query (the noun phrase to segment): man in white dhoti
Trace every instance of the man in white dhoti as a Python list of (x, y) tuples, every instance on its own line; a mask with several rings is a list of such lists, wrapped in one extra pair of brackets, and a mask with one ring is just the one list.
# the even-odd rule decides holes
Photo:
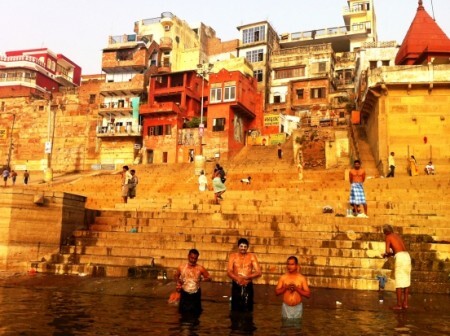
[(395, 256), (395, 281), (397, 300), (397, 305), (392, 308), (398, 310), (409, 308), (408, 307), (408, 297), (411, 280), (411, 259), (409, 254), (401, 237), (397, 234), (393, 232), (392, 226), (388, 225), (383, 225), (383, 233), (385, 234), (386, 250), (382, 256), (386, 258), (390, 256)]

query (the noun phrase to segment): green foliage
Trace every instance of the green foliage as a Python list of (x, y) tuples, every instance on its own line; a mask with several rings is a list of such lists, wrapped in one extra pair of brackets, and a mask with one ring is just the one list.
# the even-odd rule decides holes
[(199, 127), (200, 123), (200, 118), (198, 117), (193, 117), (192, 119), (186, 122), (186, 128), (195, 128)]

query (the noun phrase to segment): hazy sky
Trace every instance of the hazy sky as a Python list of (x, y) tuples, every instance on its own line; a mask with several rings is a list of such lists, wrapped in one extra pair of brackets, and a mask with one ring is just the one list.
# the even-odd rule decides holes
[[(223, 41), (240, 38), (236, 27), (240, 25), (265, 20), (269, 21), (278, 33), (306, 31), (344, 25), (342, 14), (346, 0), (230, 0), (224, 1), (188, 0), (1, 0), (0, 9), (3, 14), (0, 23), (0, 53), (12, 50), (46, 47), (57, 53), (61, 53), (82, 67), (84, 74), (101, 73), (101, 50), (107, 46), (109, 35), (121, 35), (133, 32), (134, 22), (142, 19), (159, 17), (162, 12), (168, 11), (190, 24), (201, 22), (212, 27)], [(418, 0), (375, 0), (379, 40), (383, 41), (394, 40), (401, 43), (415, 15), (418, 5)], [(432, 2), (436, 20), (445, 33), (450, 37), (450, 0), (423, 0), (425, 9), (433, 17)]]

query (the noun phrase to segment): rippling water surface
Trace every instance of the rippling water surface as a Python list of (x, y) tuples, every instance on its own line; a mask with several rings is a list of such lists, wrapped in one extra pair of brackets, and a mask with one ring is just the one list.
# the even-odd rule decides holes
[[(204, 312), (198, 320), (182, 319), (179, 315), (175, 306), (168, 305), (164, 299), (140, 297), (107, 295), (100, 293), (87, 294), (68, 291), (61, 291), (56, 288), (35, 289), (9, 287), (0, 289), (0, 335), (172, 335), (347, 335), (450, 335), (450, 296), (436, 296), (430, 304), (430, 296), (418, 296), (411, 300), (411, 310), (402, 312), (395, 312), (389, 309), (387, 302), (379, 303), (376, 294), (370, 293), (348, 291), (336, 292), (318, 291), (313, 294), (315, 298), (305, 303), (304, 316), (300, 323), (289, 324), (282, 322), (279, 302), (271, 300), (256, 303), (253, 315), (244, 315), (230, 316), (227, 299), (217, 300), (207, 299), (203, 301)], [(389, 292), (387, 299), (394, 304), (394, 294)], [(335, 305), (337, 295), (342, 304)]]

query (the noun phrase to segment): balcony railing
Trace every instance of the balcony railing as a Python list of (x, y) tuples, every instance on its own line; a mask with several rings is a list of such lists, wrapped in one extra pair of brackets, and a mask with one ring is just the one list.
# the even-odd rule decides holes
[(137, 123), (127, 122), (127, 125), (118, 125), (109, 122), (107, 126), (101, 125), (97, 127), (97, 133), (96, 131), (98, 137), (109, 137), (116, 136), (120, 137), (133, 136), (142, 136), (142, 126)]
[(311, 46), (307, 46), (291, 48), (277, 50), (272, 53), (273, 56), (285, 56), (303, 54), (308, 54), (320, 52), (331, 52), (333, 51), (331, 43), (325, 43), (323, 44), (315, 45)]
[(347, 15), (355, 13), (364, 13), (370, 10), (368, 9), (363, 6), (351, 6), (353, 7), (344, 6), (343, 9), (343, 15)]
[(172, 38), (168, 37), (162, 37), (160, 40), (160, 49), (165, 50), (171, 50), (173, 46), (173, 42)]
[(45, 63), (36, 58), (32, 56), (24, 55), (26, 56), (9, 56), (11, 57), (0, 56), (0, 64), (3, 62), (31, 62), (39, 65), (45, 68)]
[(136, 92), (140, 92), (144, 90), (144, 74), (136, 74), (132, 80), (125, 82), (110, 82), (102, 83), (100, 89), (101, 92), (122, 92), (126, 94)]
[(108, 103), (101, 103), (100, 106), (100, 110), (105, 110), (124, 109), (132, 109), (133, 107), (131, 102), (123, 102), (125, 103), (117, 102), (112, 102)]
[(20, 82), (31, 83), (35, 83), (36, 81), (36, 79), (34, 78), (16, 77), (0, 77), (0, 82)]
[(157, 102), (150, 106), (148, 105), (141, 105), (140, 110), (140, 114), (164, 113), (173, 113), (180, 114), (182, 111), (179, 105), (179, 104), (172, 102), (163, 102), (159, 103)]
[(352, 34), (357, 34), (366, 33), (370, 28), (366, 24), (362, 24), (359, 26), (343, 26), (337, 27), (327, 28), (316, 30), (297, 32), (291, 33), (289, 37), (281, 39), (281, 43), (286, 43), (296, 41), (309, 40), (342, 36)]

